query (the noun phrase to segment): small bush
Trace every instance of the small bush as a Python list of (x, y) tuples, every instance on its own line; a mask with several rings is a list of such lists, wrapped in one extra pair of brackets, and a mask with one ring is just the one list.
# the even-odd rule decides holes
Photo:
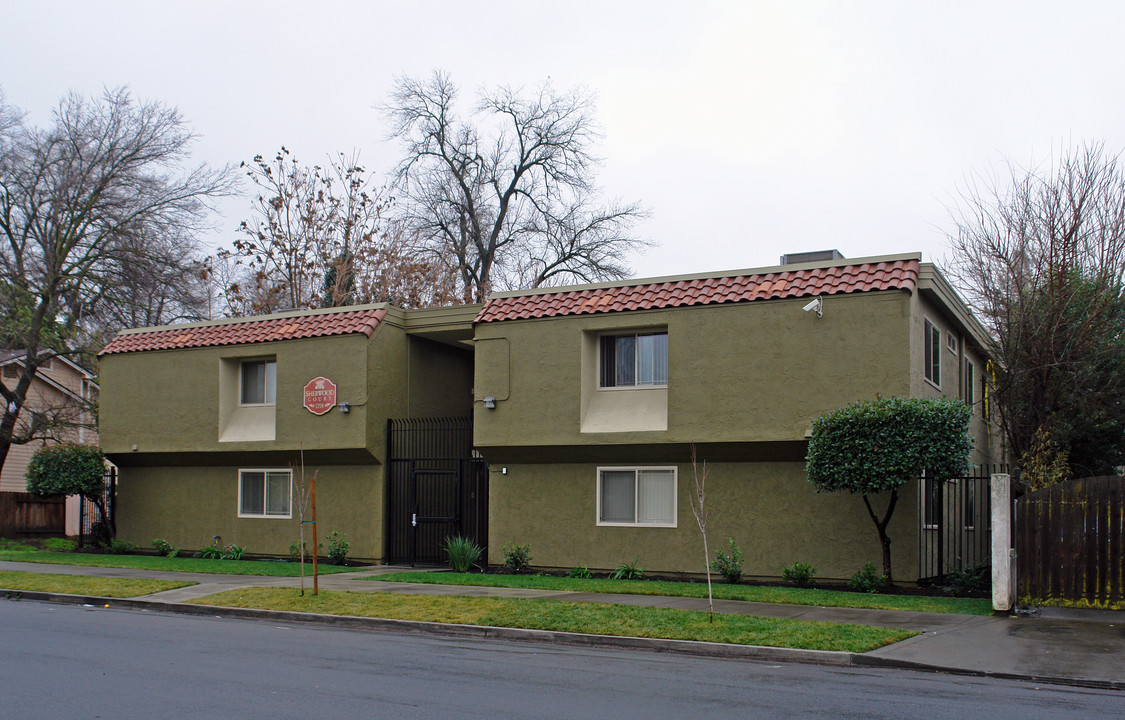
[(327, 536), (328, 546), (328, 558), (331, 563), (337, 565), (345, 565), (350, 545), (345, 534), (334, 531)]
[(131, 553), (137, 551), (137, 545), (114, 538), (111, 539), (101, 544), (101, 547), (106, 550), (111, 554), (122, 555)]
[(639, 565), (639, 559), (629, 563), (622, 563), (616, 567), (609, 577), (614, 580), (639, 580), (644, 578), (644, 570)]
[(730, 583), (734, 584), (740, 582), (742, 574), (743, 554), (732, 536), (729, 540), (729, 553), (724, 552), (721, 547), (717, 552), (716, 558), (711, 566), (712, 570), (720, 574)]
[(154, 539), (150, 542), (152, 546), (159, 555), (173, 558), (178, 556), (179, 550), (164, 539)]
[(810, 587), (813, 583), (813, 576), (815, 575), (817, 568), (808, 563), (799, 562), (795, 562), (792, 567), (783, 569), (782, 574), (783, 581), (791, 585), (798, 587)]
[(6, 539), (0, 538), (0, 551), (19, 552), (27, 552), (34, 551), (35, 547), (29, 544), (16, 540)]
[(112, 531), (108, 524), (99, 519), (91, 525), (90, 541), (99, 545), (99, 546), (109, 541), (112, 536)]
[(232, 543), (224, 546), (220, 553), (220, 559), (231, 560), (240, 560), (243, 558), (245, 551), (244, 547)]
[(859, 592), (876, 593), (886, 585), (887, 579), (886, 575), (879, 574), (872, 562), (868, 562), (864, 567), (851, 577), (847, 585), (852, 589)]
[(566, 577), (580, 579), (589, 579), (593, 577), (593, 575), (586, 565), (579, 565), (566, 572)]
[(991, 584), (991, 569), (986, 564), (962, 570), (953, 570), (946, 576), (944, 584), (937, 586), (943, 593), (957, 597), (987, 594)]
[(207, 559), (220, 559), (223, 555), (223, 549), (216, 545), (209, 545), (198, 551), (194, 556), (198, 558)]
[(291, 562), (300, 562), (302, 555), (307, 559), (309, 556), (307, 542), (303, 542), (298, 540), (293, 540), (289, 546), (289, 558)]
[(501, 550), (504, 556), (504, 566), (517, 573), (527, 569), (531, 560), (529, 545), (518, 545), (513, 543), (509, 543), (502, 546)]
[(479, 561), (483, 549), (470, 539), (462, 536), (451, 536), (446, 538), (445, 549), (452, 570), (456, 572), (469, 572)]

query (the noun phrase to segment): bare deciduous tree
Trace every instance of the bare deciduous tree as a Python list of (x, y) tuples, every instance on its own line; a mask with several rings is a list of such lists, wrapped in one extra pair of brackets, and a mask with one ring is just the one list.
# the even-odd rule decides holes
[(1125, 299), (1121, 294), (1125, 271), (1125, 168), (1100, 143), (1062, 151), (1051, 163), (1027, 169), (1009, 163), (1005, 177), (978, 179), (967, 189), (954, 216), (958, 228), (952, 238), (952, 268), (965, 294), (983, 317), (994, 338), (995, 399), (999, 405), (1005, 436), (1015, 458), (1023, 464), (1052, 465), (1051, 459), (1028, 455), (1034, 447), (1056, 447), (1069, 458), (1070, 471), (1078, 476), (1105, 473), (1125, 461)]
[[(0, 385), (5, 408), (0, 427), (0, 468), (12, 443), (28, 442), (36, 433), (20, 434), (16, 425), (39, 367), (55, 355), (79, 355), (90, 336), (112, 320), (132, 312), (143, 293), (123, 288), (120, 283), (134, 281), (174, 258), (188, 257), (194, 249), (193, 234), (207, 223), (210, 199), (231, 192), (232, 178), (226, 169), (215, 171), (204, 165), (184, 169), (194, 137), (177, 111), (158, 102), (136, 103), (126, 89), (117, 89), (91, 101), (73, 93), (59, 102), (50, 128), (29, 127), (12, 111), (5, 112), (7, 128), (0, 133), (0, 293), (4, 302), (3, 347), (22, 353), (20, 377)], [(22, 425), (34, 431), (35, 421)]]
[(592, 99), (583, 92), (556, 93), (548, 83), (529, 93), (505, 87), (481, 94), (475, 114), (464, 120), (455, 113), (457, 89), (447, 74), (437, 71), (426, 81), (400, 77), (385, 111), (392, 124), (391, 137), (402, 141), (407, 152), (396, 173), (396, 184), (404, 197), (398, 213), (419, 240), (419, 248), (441, 262), (454, 263), (464, 302), (483, 301), (490, 290), (623, 278), (630, 271), (623, 258), (645, 244), (629, 235), (632, 225), (644, 213), (637, 204), (600, 203), (595, 199), (594, 176), (599, 162), (591, 153), (597, 137)]
[(453, 299), (452, 280), (437, 264), (410, 256), (403, 241), (383, 216), (391, 203), (354, 155), (334, 157), (325, 167), (301, 165), (284, 146), (270, 162), (259, 156), (242, 168), (260, 192), (254, 202), (255, 220), (241, 222), (242, 237), (234, 243), (234, 251), (221, 251), (208, 270), (221, 280), (229, 314), (241, 315), (274, 312), (280, 310), (340, 306), (358, 303), (389, 301), (408, 306), (447, 303)]
[(706, 482), (709, 476), (709, 471), (705, 461), (698, 463), (695, 444), (691, 443), (690, 448), (694, 485), (694, 494), (691, 499), (691, 508), (701, 534), (705, 559), (705, 564), (708, 589), (709, 613), (709, 622), (713, 623), (713, 601), (711, 571), (711, 565), (708, 542), (707, 528), (711, 515), (710, 511), (706, 509)]

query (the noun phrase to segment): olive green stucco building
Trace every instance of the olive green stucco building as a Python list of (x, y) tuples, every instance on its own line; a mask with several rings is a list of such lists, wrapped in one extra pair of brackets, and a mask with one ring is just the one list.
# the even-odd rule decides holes
[[(636, 560), (648, 571), (695, 572), (701, 569), (699, 534), (688, 502), (694, 487), (689, 448), (707, 463), (712, 546), (734, 537), (746, 553), (745, 574), (772, 577), (797, 560), (817, 565), (819, 577), (846, 577), (880, 553), (876, 532), (858, 496), (816, 494), (803, 473), (811, 419), (854, 401), (881, 396), (956, 396), (973, 405), (974, 463), (998, 463), (1001, 453), (987, 411), (985, 333), (934, 266), (914, 254), (850, 260), (839, 258), (734, 272), (494, 294), (485, 305), (415, 310), (370, 306), (127, 331), (101, 354), (101, 431), (105, 451), (119, 467), (118, 535), (139, 545), (159, 536), (183, 548), (200, 548), (218, 536), (256, 553), (284, 554), (298, 532), (288, 469), (303, 448), (306, 472), (318, 471), (318, 527), (347, 533), (354, 557), (386, 559), (388, 527), (410, 521), (388, 506), (388, 419), (472, 416), (474, 449), (487, 463), (488, 560), (499, 563), (503, 543), (529, 544), (535, 566), (607, 568)], [(906, 489), (890, 527), (897, 579), (917, 579), (927, 500), (921, 483)], [(333, 405), (320, 415), (303, 407), (303, 389), (315, 378), (329, 378), (337, 387)]]

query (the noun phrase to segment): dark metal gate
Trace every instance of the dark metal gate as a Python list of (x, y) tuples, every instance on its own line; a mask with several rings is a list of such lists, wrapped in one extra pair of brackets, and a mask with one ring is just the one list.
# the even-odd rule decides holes
[(472, 426), (470, 418), (412, 418), (388, 420), (387, 563), (445, 563), (444, 543), (448, 536), (461, 536), (471, 539), (487, 551), (488, 465), (472, 450)]
[(116, 509), (116, 492), (117, 468), (111, 466), (106, 474), (101, 499), (102, 506), (105, 510), (106, 518), (102, 518), (102, 513), (97, 504), (82, 496), (80, 507), (79, 547), (97, 546), (108, 541), (116, 535), (115, 517)]
[(919, 512), (920, 527), (919, 544), (919, 580), (937, 580), (955, 571), (964, 571), (991, 564), (991, 473), (1007, 473), (1006, 465), (982, 465), (974, 468), (970, 475), (942, 481), (922, 478)]

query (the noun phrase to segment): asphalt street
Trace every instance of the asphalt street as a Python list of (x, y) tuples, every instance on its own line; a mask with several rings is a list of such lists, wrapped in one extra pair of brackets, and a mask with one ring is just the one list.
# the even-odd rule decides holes
[(434, 637), (263, 622), (23, 601), (0, 601), (0, 675), (3, 685), (0, 715), (7, 720), (73, 718), (457, 718), (971, 718), (1034, 720), (1038, 718), (1112, 718), (1125, 716), (1125, 693), (894, 669), (835, 668), (630, 651)]

